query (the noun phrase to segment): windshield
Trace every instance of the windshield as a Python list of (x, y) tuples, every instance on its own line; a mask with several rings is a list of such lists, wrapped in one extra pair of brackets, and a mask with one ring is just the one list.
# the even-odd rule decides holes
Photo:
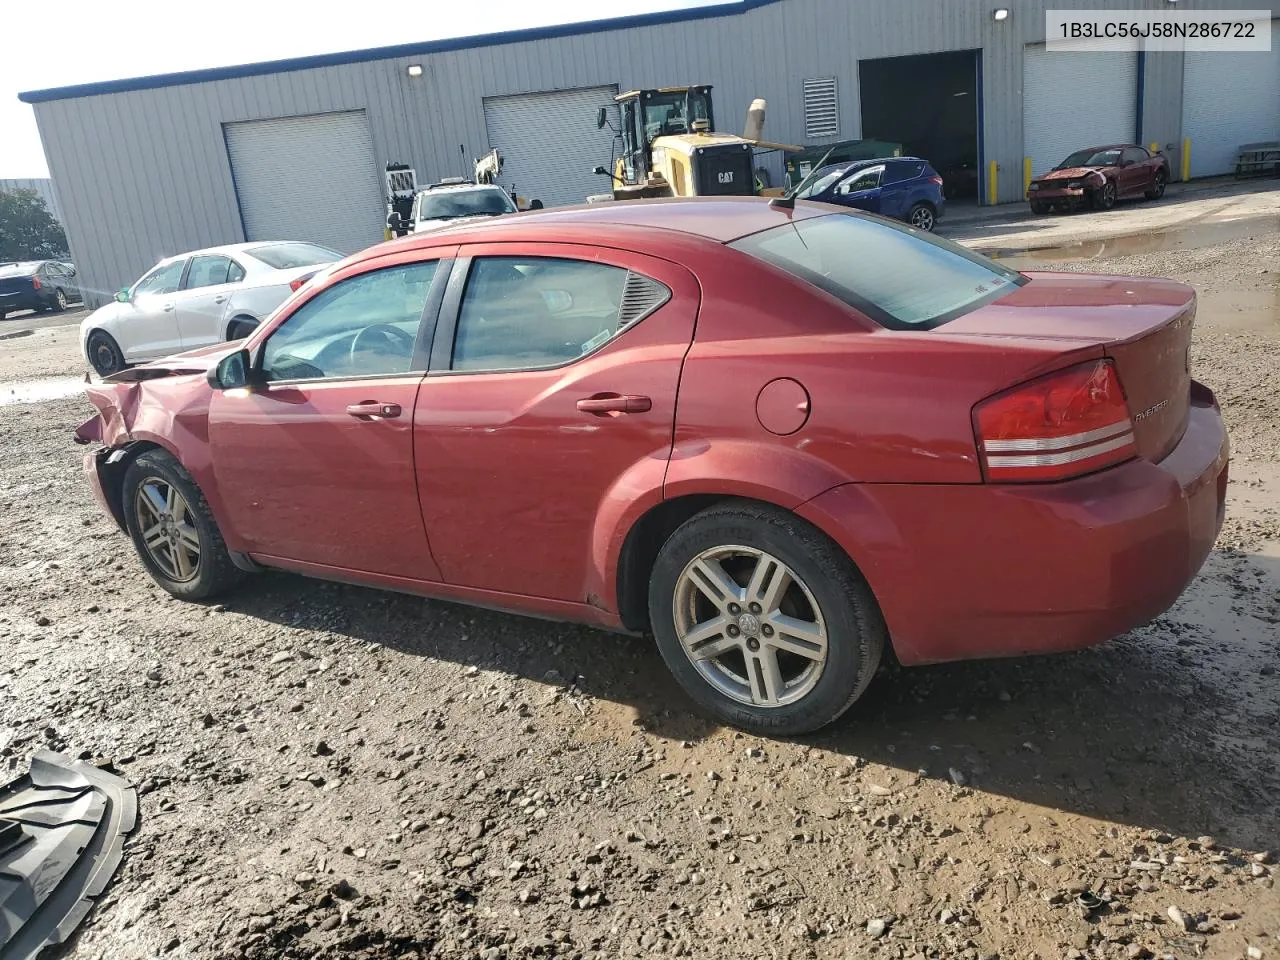
[(1118, 163), (1121, 151), (1116, 149), (1097, 150), (1084, 150), (1073, 153), (1054, 169), (1061, 170), (1074, 167), (1091, 166), (1111, 166)]
[(340, 254), (317, 245), (299, 242), (287, 242), (249, 248), (244, 252), (273, 268), (282, 270), (335, 262), (343, 258)]
[[(659, 136), (688, 134), (691, 130), (690, 123), (694, 120), (711, 120), (707, 95), (698, 93), (675, 92), (667, 94), (658, 94), (643, 103), (643, 120), (647, 139), (651, 140)], [(691, 106), (692, 116), (688, 115)]]
[(421, 195), (417, 220), (449, 219), (478, 216), (495, 216), (516, 212), (516, 208), (510, 198), (502, 189), (440, 191)]
[(841, 165), (836, 167), (829, 168), (826, 172), (822, 172), (810, 183), (802, 188), (796, 195), (799, 199), (804, 199), (822, 194), (844, 175), (853, 168), (846, 165)]
[(11, 262), (7, 263), (0, 263), (0, 277), (10, 277), (29, 276), (34, 274), (39, 266), (39, 262)]
[(736, 240), (730, 246), (771, 264), (835, 296), (886, 327), (897, 329), (930, 329), (998, 298), (1029, 281), (1024, 277), (954, 243), (890, 221), (853, 214), (836, 214), (796, 221)]

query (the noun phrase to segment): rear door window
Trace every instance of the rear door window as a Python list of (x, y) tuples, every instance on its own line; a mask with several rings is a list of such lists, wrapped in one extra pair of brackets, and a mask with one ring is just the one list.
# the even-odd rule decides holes
[(451, 369), (470, 371), (493, 371), (546, 368), (562, 365), (594, 352), (630, 325), (642, 319), (668, 300), (671, 292), (659, 282), (610, 264), (570, 259), (531, 257), (483, 257), (473, 261), (458, 317)]
[(219, 255), (201, 255), (192, 258), (191, 265), (183, 285), (184, 290), (226, 284), (228, 273), (231, 262), (227, 257)]
[(1131, 147), (1124, 150), (1122, 156), (1123, 163), (1139, 163), (1147, 160), (1150, 156), (1146, 150), (1142, 148)]
[(896, 329), (929, 329), (996, 299), (1027, 282), (1026, 278), (952, 242), (887, 221), (855, 215), (834, 214), (790, 223), (736, 240), (730, 246), (765, 261), (833, 295), (884, 326)]

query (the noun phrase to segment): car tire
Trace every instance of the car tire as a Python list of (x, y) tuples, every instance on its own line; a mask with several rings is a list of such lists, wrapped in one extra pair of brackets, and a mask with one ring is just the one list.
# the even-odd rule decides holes
[(1150, 200), (1156, 200), (1163, 197), (1167, 184), (1167, 176), (1162, 169), (1156, 173), (1153, 183), (1152, 188), (1145, 193), (1146, 198)]
[(236, 318), (228, 325), (227, 334), (227, 342), (240, 340), (248, 336), (258, 325), (258, 321), (247, 318)]
[(66, 311), (68, 304), (68, 300), (65, 291), (61, 288), (55, 288), (54, 303), (52, 308), (54, 312), (60, 313)]
[[(869, 587), (845, 553), (828, 537), (791, 513), (753, 502), (735, 501), (709, 508), (681, 525), (661, 548), (649, 581), (649, 619), (661, 655), (682, 688), (700, 707), (717, 720), (756, 734), (786, 736), (803, 734), (828, 725), (840, 717), (866, 689), (878, 667), (886, 639), (885, 624)], [(716, 602), (706, 570), (729, 576)], [(777, 578), (784, 569), (791, 578), (779, 594)], [(711, 646), (722, 652), (706, 656)], [(728, 600), (724, 591), (736, 591)]]
[(1101, 188), (1091, 192), (1091, 204), (1095, 210), (1104, 211), (1112, 209), (1116, 202), (1116, 184), (1108, 179)]
[(936, 224), (936, 211), (931, 204), (922, 202), (915, 204), (909, 211), (905, 222), (926, 232), (932, 232)]
[(114, 339), (103, 330), (93, 330), (86, 341), (86, 353), (89, 364), (99, 375), (105, 377), (123, 370), (126, 365), (122, 352)]
[(122, 487), (123, 510), (129, 535), (140, 558), (153, 579), (172, 596), (185, 600), (203, 600), (224, 592), (239, 582), (244, 575), (233, 563), (205, 497), (184, 467), (165, 450), (148, 450), (134, 459), (126, 471)]
[(1049, 213), (1050, 209), (1050, 205), (1043, 202), (1035, 201), (1031, 201), (1029, 205), (1032, 213), (1036, 215), (1045, 215)]

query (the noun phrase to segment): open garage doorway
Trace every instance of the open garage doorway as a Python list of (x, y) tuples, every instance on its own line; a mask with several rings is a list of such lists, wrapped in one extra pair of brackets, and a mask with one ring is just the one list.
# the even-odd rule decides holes
[(902, 143), (902, 153), (927, 159), (944, 178), (944, 191), (949, 200), (976, 203), (980, 195), (981, 174), (980, 113), (981, 96), (980, 51), (972, 50), (858, 61), (861, 109), (861, 137)]

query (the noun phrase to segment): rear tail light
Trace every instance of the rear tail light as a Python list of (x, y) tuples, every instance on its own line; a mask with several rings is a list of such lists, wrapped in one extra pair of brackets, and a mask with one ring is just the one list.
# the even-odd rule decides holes
[(974, 412), (975, 431), (988, 482), (1039, 482), (1060, 480), (1088, 473), (1131, 459), (1136, 453), (1133, 426), (1119, 378), (1111, 360), (1098, 360), (1074, 366), (1018, 386), (979, 403)]
[(33, 289), (37, 291), (41, 289), (42, 285), (38, 277), (32, 276), (32, 281)]
[(315, 272), (293, 279), (289, 284), (291, 292), (296, 292), (311, 279), (315, 276)]
[(942, 177), (938, 175), (934, 175), (928, 178), (929, 181), (939, 186), (942, 186), (944, 181)]

